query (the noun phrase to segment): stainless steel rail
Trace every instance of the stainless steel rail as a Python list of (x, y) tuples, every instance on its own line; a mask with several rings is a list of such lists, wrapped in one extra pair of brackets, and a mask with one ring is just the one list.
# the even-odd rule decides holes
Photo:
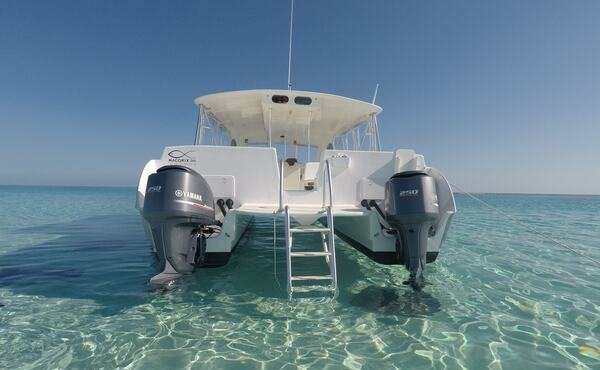
[(333, 278), (333, 287), (337, 292), (337, 279), (336, 260), (334, 236), (334, 225), (332, 207), (333, 209), (333, 186), (331, 172), (331, 166), (328, 158), (325, 162), (326, 178), (328, 183), (329, 201), (329, 205), (327, 208), (327, 226), (330, 231), (328, 234), (328, 248), (331, 255), (328, 262), (330, 267), (331, 274)]
[(283, 203), (284, 188), (283, 187), (284, 182), (283, 175), (283, 168), (284, 168), (283, 164), (284, 160), (282, 159), (279, 164), (279, 192), (279, 210), (277, 211), (281, 212), (284, 210)]

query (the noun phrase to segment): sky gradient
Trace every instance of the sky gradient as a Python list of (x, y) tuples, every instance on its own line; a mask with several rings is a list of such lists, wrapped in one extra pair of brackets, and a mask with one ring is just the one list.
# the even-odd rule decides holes
[[(412, 148), (424, 155), (428, 164), (442, 170), (450, 181), (467, 190), (481, 192), (572, 193), (600, 194), (600, 1), (426, 1), (340, 1), (296, 0), (292, 78), (295, 89), (326, 92), (370, 101), (376, 83), (381, 84), (377, 101), (384, 109), (379, 121), (383, 149)], [(146, 161), (159, 156), (164, 146), (193, 143), (196, 117), (194, 97), (219, 91), (286, 87), (289, 1), (9, 1), (0, 2), (0, 184), (136, 186), (139, 174)]]

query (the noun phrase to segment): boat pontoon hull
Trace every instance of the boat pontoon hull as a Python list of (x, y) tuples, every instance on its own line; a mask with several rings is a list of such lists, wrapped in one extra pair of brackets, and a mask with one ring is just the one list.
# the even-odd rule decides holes
[[(294, 220), (303, 227), (330, 216), (328, 230), (318, 232), (336, 234), (377, 263), (405, 265), (409, 271), (409, 282), (416, 288), (422, 287), (422, 274), (425, 264), (436, 260), (456, 209), (453, 193), (447, 180), (439, 171), (426, 165), (423, 156), (408, 149), (380, 151), (376, 116), (382, 109), (372, 104), (326, 94), (281, 90), (253, 90), (210, 95), (196, 99), (201, 111), (196, 144), (207, 140), (207, 132), (213, 132), (213, 145), (166, 146), (160, 159), (148, 161), (141, 175), (138, 187), (137, 207), (143, 216), (147, 211), (149, 180), (162, 166), (176, 165), (188, 168), (198, 174), (212, 193), (212, 204), (204, 204), (214, 209), (215, 233), (204, 235), (201, 261), (191, 268), (225, 265), (253, 216), (274, 217)], [(352, 149), (348, 139), (357, 137), (360, 122), (368, 122), (366, 134), (370, 135), (370, 148), (365, 150), (355, 146), (362, 140), (353, 140), (355, 145)], [(154, 236), (152, 220), (145, 216), (144, 225), (155, 251), (160, 254), (163, 249), (160, 240)], [(324, 252), (315, 252), (309, 255), (324, 255), (330, 265), (334, 241), (323, 238)], [(298, 149), (303, 145), (310, 149), (305, 151), (304, 158), (299, 158)], [(286, 222), (286, 234), (291, 241), (290, 224)], [(211, 129), (206, 122), (214, 122)]]

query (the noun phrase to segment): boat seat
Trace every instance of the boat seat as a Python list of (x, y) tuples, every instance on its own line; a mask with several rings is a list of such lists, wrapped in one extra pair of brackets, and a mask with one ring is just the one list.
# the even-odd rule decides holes
[(303, 167), (301, 178), (303, 187), (308, 190), (314, 187), (314, 184), (318, 175), (319, 170), (320, 166), (320, 162), (309, 162)]
[(302, 170), (296, 158), (289, 158), (283, 161), (283, 173), (284, 179), (283, 184), (285, 190), (302, 190), (303, 188), (301, 182), (301, 172)]

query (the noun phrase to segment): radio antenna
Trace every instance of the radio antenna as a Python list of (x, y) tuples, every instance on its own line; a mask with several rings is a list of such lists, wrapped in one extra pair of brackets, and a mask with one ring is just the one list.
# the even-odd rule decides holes
[(292, 50), (292, 43), (293, 21), (294, 0), (291, 0), (290, 22), (289, 33), (289, 42), (288, 63), (288, 90), (292, 91), (291, 90), (292, 88), (291, 77), (291, 72)]
[(372, 102), (372, 104), (376, 104), (375, 103), (377, 97), (379, 85), (377, 82), (374, 92)]

